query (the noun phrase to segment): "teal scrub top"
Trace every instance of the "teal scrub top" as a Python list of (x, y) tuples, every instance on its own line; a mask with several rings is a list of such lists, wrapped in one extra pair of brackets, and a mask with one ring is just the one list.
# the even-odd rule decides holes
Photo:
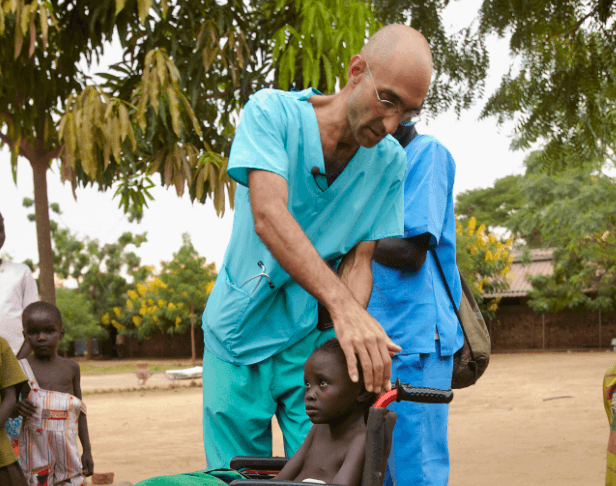
[[(239, 183), (235, 197), (235, 211), (231, 237), (213, 290), (209, 297), (202, 319), (206, 349), (224, 361), (241, 365), (258, 363), (302, 339), (313, 329), (317, 321), (317, 300), (291, 279), (255, 233), (247, 185), (249, 169), (265, 170), (281, 175), (288, 183), (288, 208), (322, 258), (329, 262), (335, 261), (360, 242), (403, 235), (403, 184), (406, 168), (406, 156), (398, 142), (389, 135), (371, 149), (361, 147), (329, 188), (324, 177), (319, 176), (318, 185), (311, 171), (314, 166), (325, 174), (324, 162), (316, 116), (309, 98), (318, 91), (311, 89), (295, 92), (264, 89), (253, 95), (245, 107), (232, 145), (227, 174)], [(247, 281), (262, 272), (258, 262), (262, 262), (275, 288), (271, 289), (265, 276)]]
[[(368, 310), (381, 324), (392, 340), (402, 347), (402, 354), (434, 353), (439, 342), (441, 356), (450, 356), (463, 345), (463, 334), (446, 289), (432, 255), (428, 252), (425, 262), (417, 272), (403, 271), (372, 262), (374, 284)], [(450, 152), (432, 136), (417, 135), (405, 148), (408, 158), (407, 173), (404, 188), (405, 197), (404, 238), (429, 233), (457, 308), (461, 297), (461, 285), (456, 263), (456, 229), (453, 196), (455, 164)], [(435, 328), (438, 329), (439, 340), (435, 341)]]

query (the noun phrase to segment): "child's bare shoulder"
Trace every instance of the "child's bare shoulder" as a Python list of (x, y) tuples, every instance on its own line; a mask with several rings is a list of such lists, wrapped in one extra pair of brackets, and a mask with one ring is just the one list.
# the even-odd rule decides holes
[(59, 357), (61, 366), (64, 367), (70, 371), (73, 375), (80, 376), (80, 371), (79, 364), (75, 361), (74, 360), (58, 356)]

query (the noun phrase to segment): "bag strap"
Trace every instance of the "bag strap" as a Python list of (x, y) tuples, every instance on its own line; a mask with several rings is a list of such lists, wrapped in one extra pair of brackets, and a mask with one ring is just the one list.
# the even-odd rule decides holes
[[(450, 289), (445, 276), (441, 265), (436, 253), (436, 249), (434, 248), (430, 249), (430, 251), (434, 259), (440, 275), (446, 290), (455, 313), (460, 324), (460, 326), (463, 332), (464, 338), (468, 345), (472, 359), (474, 360), (475, 358), (472, 348), (460, 316), (458, 308), (456, 306)], [(460, 279), (463, 279), (462, 275), (460, 273)]]

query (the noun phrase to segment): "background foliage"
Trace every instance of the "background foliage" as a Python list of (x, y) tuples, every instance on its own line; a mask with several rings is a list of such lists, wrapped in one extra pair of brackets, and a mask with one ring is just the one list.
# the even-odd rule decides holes
[[(60, 284), (71, 288), (59, 288), (57, 304), (63, 314), (66, 333), (61, 350), (66, 350), (69, 343), (76, 339), (106, 339), (109, 333), (99, 325), (101, 317), (110, 307), (121, 305), (123, 295), (133, 280), (143, 278), (150, 270), (141, 266), (140, 258), (133, 251), (147, 241), (146, 234), (135, 235), (129, 232), (125, 233), (114, 243), (102, 244), (98, 241), (80, 237), (73, 231), (52, 220), (51, 221), (55, 275)], [(61, 217), (61, 208), (56, 204), (51, 204), (51, 208), (57, 218)], [(23, 202), (25, 207), (32, 207), (34, 201), (26, 198)], [(34, 220), (34, 215), (30, 214), (29, 219)], [(37, 267), (29, 262), (34, 269)], [(89, 317), (85, 318), (86, 312)]]
[(162, 262), (162, 270), (156, 275), (150, 270), (147, 276), (143, 276), (131, 285), (120, 298), (122, 303), (106, 311), (101, 318), (102, 324), (114, 326), (123, 335), (133, 336), (140, 340), (151, 334), (160, 332), (173, 333), (185, 333), (195, 323), (200, 324), (200, 318), (216, 278), (215, 265), (206, 263), (205, 257), (199, 256), (192, 243), (188, 234), (184, 234), (182, 246), (170, 262)]
[(509, 282), (508, 278), (513, 260), (511, 253), (513, 238), (509, 238), (506, 242), (502, 242), (496, 235), (486, 230), (486, 226), (482, 224), (478, 226), (475, 218), (471, 216), (465, 226), (458, 220), (456, 226), (456, 256), (458, 268), (471, 289), (486, 321), (494, 318), (500, 299), (489, 295), (508, 288)]

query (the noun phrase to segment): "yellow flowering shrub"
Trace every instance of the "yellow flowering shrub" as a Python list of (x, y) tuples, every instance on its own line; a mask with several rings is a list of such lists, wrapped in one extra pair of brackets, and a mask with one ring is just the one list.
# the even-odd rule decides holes
[(511, 252), (513, 241), (512, 236), (503, 242), (497, 235), (488, 231), (483, 223), (478, 225), (476, 219), (472, 216), (464, 227), (456, 218), (456, 255), (458, 267), (470, 286), (485, 318), (490, 319), (494, 317), (500, 298), (483, 298), (487, 294), (491, 294), (508, 287), (512, 260)]
[(141, 267), (140, 280), (135, 282), (133, 288), (126, 291), (125, 305), (111, 309), (101, 320), (107, 320), (125, 335), (131, 335), (141, 339), (156, 332), (179, 333), (185, 332), (193, 325), (200, 325), (200, 320), (207, 298), (213, 287), (216, 275), (214, 264), (206, 264), (205, 258), (199, 256), (192, 246), (185, 244), (171, 262), (160, 262), (163, 268), (158, 275), (154, 274), (155, 268), (151, 266)]

